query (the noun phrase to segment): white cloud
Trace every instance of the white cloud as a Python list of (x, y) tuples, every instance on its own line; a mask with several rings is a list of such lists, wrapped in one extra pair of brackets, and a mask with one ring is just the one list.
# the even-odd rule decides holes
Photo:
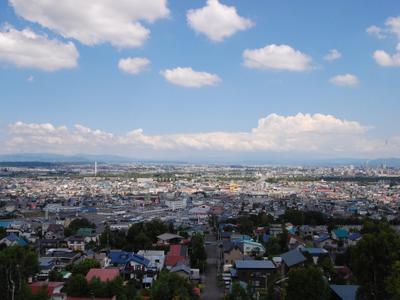
[(77, 50), (72, 42), (64, 43), (54, 39), (50, 39), (45, 35), (40, 35), (27, 28), (21, 31), (20, 31), (8, 25), (0, 30), (0, 60), (17, 66), (17, 67), (38, 69), (46, 71), (53, 71), (61, 69), (68, 69), (76, 67), (79, 54)]
[(253, 26), (253, 22), (250, 20), (239, 16), (235, 7), (222, 4), (217, 0), (208, 0), (205, 7), (198, 9), (189, 10), (187, 13), (187, 21), (190, 27), (197, 32), (204, 34), (212, 41), (219, 42), (235, 34), (236, 32), (245, 30)]
[(381, 66), (388, 67), (400, 67), (400, 43), (399, 43), (396, 48), (396, 52), (392, 55), (383, 50), (378, 50), (373, 53), (373, 57), (377, 63)]
[(300, 153), (332, 155), (391, 155), (400, 152), (400, 138), (382, 139), (368, 138), (367, 133), (370, 128), (355, 121), (342, 120), (331, 115), (317, 114), (312, 115), (299, 113), (291, 116), (284, 116), (273, 114), (259, 120), (257, 127), (249, 131), (237, 132), (217, 132), (172, 134), (166, 135), (146, 135), (142, 129), (136, 129), (122, 135), (117, 135), (100, 130), (94, 130), (78, 124), (71, 130), (64, 126), (57, 127), (51, 124), (31, 124), (20, 122), (10, 125), (5, 149), (9, 152), (41, 152), (64, 153), (112, 153), (134, 157), (140, 154), (145, 155), (151, 153), (152, 157), (166, 153), (186, 153), (196, 151), (200, 153), (222, 151), (226, 153), (251, 152), (285, 153)]
[(369, 35), (377, 37), (378, 39), (382, 39), (386, 38), (385, 34), (384, 34), (382, 29), (380, 27), (373, 25), (366, 29), (366, 31)]
[(305, 71), (312, 68), (311, 64), (312, 60), (309, 56), (287, 45), (278, 45), (272, 44), (258, 49), (246, 49), (243, 53), (244, 62), (243, 63), (246, 67), (250, 68), (261, 69), (284, 70), (289, 71)]
[(150, 62), (147, 58), (137, 57), (129, 57), (124, 59), (120, 59), (118, 65), (119, 69), (127, 73), (135, 75), (138, 74), (146, 68), (150, 63)]
[(351, 87), (357, 86), (359, 84), (359, 80), (356, 75), (350, 74), (344, 74), (342, 75), (337, 75), (333, 77), (329, 80), (332, 84), (334, 84), (338, 86)]
[(204, 72), (195, 71), (189, 67), (179, 67), (172, 69), (167, 69), (160, 72), (163, 77), (169, 82), (173, 84), (185, 87), (192, 88), (199, 88), (205, 86), (211, 86), (216, 85), (221, 82), (220, 77), (215, 74)]
[(34, 81), (34, 77), (35, 76), (32, 75), (28, 76), (26, 80), (29, 82), (33, 82)]
[[(385, 36), (382, 32), (394, 35), (400, 40), (400, 16), (397, 17), (389, 17), (385, 22), (385, 28), (381, 29), (380, 27), (374, 26), (370, 26), (367, 30), (368, 33), (376, 36), (379, 38), (384, 38)], [(398, 43), (394, 54), (391, 54), (384, 50), (377, 50), (373, 53), (373, 57), (378, 65), (385, 67), (400, 67), (400, 43)]]
[(325, 60), (329, 61), (333, 61), (341, 58), (342, 56), (342, 54), (336, 49), (331, 49), (324, 57)]
[(388, 28), (389, 31), (394, 34), (400, 39), (400, 16), (396, 17), (390, 17), (386, 20), (385, 24)]
[(170, 15), (167, 5), (167, 0), (153, 0), (149, 1), (137, 0), (120, 0), (116, 1), (108, 0), (64, 0), (60, 1), (42, 0), (9, 0), (17, 15), (18, 15), (29, 21), (37, 23), (58, 33), (67, 38), (73, 38), (86, 45), (94, 45), (108, 42), (115, 46), (120, 48), (141, 46), (148, 38), (150, 34), (149, 29), (143, 26), (141, 21), (152, 22), (160, 18), (164, 18)]

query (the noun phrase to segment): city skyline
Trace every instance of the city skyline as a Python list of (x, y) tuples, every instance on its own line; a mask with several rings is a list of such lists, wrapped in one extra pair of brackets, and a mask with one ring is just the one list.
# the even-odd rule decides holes
[(348, 157), (361, 158), (400, 157), (400, 128), (397, 113), (400, 109), (398, 80), (400, 73), (400, 7), (396, 1), (387, 1), (384, 6), (372, 1), (339, 1), (323, 4), (316, 1), (295, 4), (284, 1), (277, 3), (209, 0), (205, 1), (121, 1), (117, 4), (106, 1), (80, 3), (70, 0), (61, 5), (46, 1), (11, 0), (0, 3), (0, 79), (2, 83), (0, 122), (0, 153), (113, 154), (146, 159), (194, 159), (226, 156), (242, 160), (248, 157), (274, 158), (278, 156), (306, 158), (335, 158)]

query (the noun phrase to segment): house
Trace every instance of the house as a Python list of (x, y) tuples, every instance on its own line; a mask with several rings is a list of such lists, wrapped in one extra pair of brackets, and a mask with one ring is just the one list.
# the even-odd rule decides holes
[(269, 277), (276, 271), (276, 266), (272, 261), (266, 260), (236, 260), (234, 266), (235, 264), (234, 268), (236, 271), (235, 277), (240, 281), (244, 282), (249, 285), (257, 289), (263, 289), (267, 287)]
[(237, 260), (243, 259), (244, 255), (239, 246), (235, 243), (231, 241), (223, 241), (222, 244), (222, 257), (225, 265), (226, 264), (233, 264)]
[(187, 246), (183, 245), (171, 245), (166, 257), (165, 264), (168, 269), (170, 269), (176, 265), (181, 263), (185, 263), (187, 260), (188, 251)]
[(199, 269), (192, 269), (188, 266), (185, 264), (181, 264), (174, 266), (170, 271), (171, 273), (175, 273), (189, 280), (200, 280), (200, 274)]
[(60, 239), (64, 239), (64, 226), (60, 224), (50, 224), (47, 228), (46, 233), (45, 231), (44, 238), (47, 239), (51, 240)]
[(137, 254), (142, 256), (148, 260), (150, 261), (149, 268), (154, 269), (159, 272), (160, 271), (161, 271), (164, 266), (165, 262), (165, 253), (164, 251), (156, 250), (140, 250)]
[(306, 253), (307, 253), (313, 258), (313, 262), (316, 264), (317, 263), (319, 258), (324, 257), (329, 257), (329, 254), (327, 250), (323, 248), (302, 247), (300, 248), (299, 248), (303, 254)]
[(333, 246), (333, 241), (328, 234), (323, 234), (321, 235), (316, 237), (313, 241), (314, 246), (320, 248), (329, 248)]
[(67, 298), (65, 294), (61, 292), (61, 291), (64, 286), (64, 282), (53, 282), (43, 281), (39, 281), (37, 282), (31, 283), (30, 282), (29, 287), (33, 295), (34, 295), (40, 292), (44, 289), (47, 291), (47, 294), (50, 300), (64, 300)]
[(50, 272), (51, 271), (55, 268), (56, 264), (55, 259), (51, 257), (40, 257), (39, 260), (39, 265), (40, 271), (38, 277), (42, 280), (47, 280)]
[(79, 228), (76, 233), (77, 236), (88, 237), (94, 237), (96, 236), (95, 229), (93, 228)]
[(306, 260), (305, 256), (303, 255), (299, 249), (295, 249), (284, 253), (281, 255), (283, 272), (285, 273), (291, 268), (298, 266), (302, 266)]
[(91, 268), (87, 274), (86, 275), (86, 279), (89, 283), (93, 278), (97, 278), (101, 281), (104, 282), (111, 281), (115, 279), (119, 276), (119, 269), (117, 268), (99, 269), (101, 268)]
[(55, 248), (57, 249), (50, 249), (46, 252), (46, 256), (44, 257), (49, 257), (54, 258), (54, 260), (58, 269), (62, 269), (71, 264), (75, 262), (80, 256), (80, 254), (69, 249), (59, 248)]
[(157, 271), (157, 269), (150, 269), (150, 260), (141, 255), (132, 252), (128, 252), (120, 250), (113, 250), (109, 252), (108, 256), (110, 264), (114, 266), (119, 268), (124, 276), (128, 279), (137, 279), (141, 280), (145, 275), (150, 275), (148, 276), (153, 277)]
[(362, 237), (360, 233), (358, 232), (353, 232), (349, 234), (348, 241), (349, 246), (353, 246), (356, 245), (361, 238)]
[(357, 285), (330, 285), (330, 288), (332, 292), (332, 299), (335, 300), (356, 300), (356, 297), (359, 286)]
[(66, 240), (68, 248), (74, 251), (81, 251), (81, 252), (85, 251), (85, 247), (86, 243), (84, 237), (78, 236), (75, 235), (75, 236), (68, 237)]
[(85, 253), (85, 258), (93, 259), (99, 262), (101, 267), (103, 268), (109, 266), (110, 264), (110, 260), (105, 252), (95, 252), (91, 250), (90, 250), (86, 252)]
[(238, 243), (239, 247), (242, 249), (242, 253), (245, 255), (250, 256), (262, 256), (265, 252), (266, 251), (264, 246), (261, 243), (253, 241), (254, 240), (245, 240), (243, 241)]
[(332, 239), (337, 241), (341, 240), (346, 242), (349, 236), (349, 232), (345, 229), (341, 228), (338, 229), (336, 229), (332, 230), (331, 235), (332, 235)]
[(20, 237), (13, 233), (12, 233), (0, 240), (0, 245), (12, 246), (17, 245), (23, 247), (27, 246), (29, 244), (21, 237)]
[(172, 244), (179, 243), (184, 239), (183, 237), (175, 234), (167, 233), (163, 233), (165, 234), (158, 235), (157, 238), (157, 244), (162, 245), (168, 245)]
[(295, 235), (291, 234), (289, 234), (288, 237), (288, 246), (289, 250), (292, 250), (299, 247), (303, 247), (306, 246), (306, 242), (302, 240), (302, 239)]
[(131, 254), (125, 267), (123, 270), (124, 274), (131, 279), (139, 279), (141, 280), (146, 273), (150, 273), (151, 277), (153, 276), (156, 271), (157, 270), (149, 270), (150, 260), (149, 260), (142, 256), (134, 253), (131, 253)]
[(282, 225), (280, 224), (271, 224), (270, 229), (269, 227), (269, 232), (271, 236), (277, 237), (278, 235), (283, 233)]

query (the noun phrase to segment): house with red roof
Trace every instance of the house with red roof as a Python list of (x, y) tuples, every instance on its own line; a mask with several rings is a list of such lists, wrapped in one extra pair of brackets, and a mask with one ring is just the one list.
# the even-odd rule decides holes
[(91, 268), (87, 274), (86, 276), (86, 280), (89, 282), (94, 278), (96, 277), (97, 278), (102, 282), (111, 281), (115, 279), (119, 276), (119, 269), (117, 268), (102, 269), (100, 268)]
[(64, 287), (64, 282), (55, 282), (37, 281), (39, 282), (34, 282), (29, 285), (29, 287), (33, 295), (34, 295), (40, 292), (44, 289), (47, 291), (47, 294), (51, 300), (61, 300), (65, 299), (66, 295), (60, 291)]
[(166, 256), (165, 262), (166, 268), (170, 269), (176, 265), (186, 263), (188, 254), (188, 250), (186, 245), (174, 244), (176, 245), (170, 245), (170, 249)]

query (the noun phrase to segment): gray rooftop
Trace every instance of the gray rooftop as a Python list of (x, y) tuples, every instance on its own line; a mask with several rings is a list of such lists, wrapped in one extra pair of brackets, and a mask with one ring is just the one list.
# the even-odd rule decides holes
[(276, 268), (275, 264), (271, 261), (267, 260), (237, 260), (235, 261), (236, 269), (274, 269)]
[(282, 259), (287, 266), (290, 267), (294, 266), (303, 262), (307, 260), (306, 259), (302, 253), (297, 249), (296, 249), (289, 251), (281, 255)]

